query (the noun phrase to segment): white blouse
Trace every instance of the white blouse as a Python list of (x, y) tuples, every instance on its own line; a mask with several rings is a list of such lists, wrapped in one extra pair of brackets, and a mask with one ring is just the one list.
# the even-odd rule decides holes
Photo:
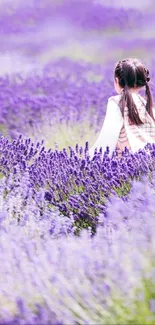
[[(119, 105), (118, 106), (119, 100), (121, 95), (117, 95), (109, 98), (107, 106), (107, 109), (103, 125), (101, 130), (96, 141), (89, 151), (90, 158), (92, 159), (94, 155), (95, 148), (97, 148), (97, 152), (102, 146), (102, 153), (104, 153), (106, 149), (107, 145), (109, 147), (109, 151), (110, 155), (111, 156), (116, 147), (119, 137), (120, 132), (123, 126), (123, 118)], [(137, 93), (131, 93), (134, 101), (137, 106), (143, 101), (143, 103), (146, 103), (145, 99), (142, 97)]]

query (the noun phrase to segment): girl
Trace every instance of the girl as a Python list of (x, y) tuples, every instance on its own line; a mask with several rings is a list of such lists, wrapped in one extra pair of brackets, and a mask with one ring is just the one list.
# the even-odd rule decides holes
[[(99, 135), (93, 147), (89, 150), (90, 158), (93, 158), (95, 149), (96, 147), (98, 152), (102, 146), (102, 154), (108, 145), (109, 148), (110, 157), (111, 156), (116, 147), (120, 158), (122, 152), (126, 147), (133, 153), (144, 147), (148, 143), (155, 143), (155, 119), (153, 113), (153, 102), (149, 84), (150, 77), (149, 76), (149, 70), (144, 66), (140, 60), (128, 58), (118, 62), (116, 65), (114, 75), (114, 86), (118, 95), (110, 97), (108, 101), (107, 110), (103, 126)], [(146, 99), (139, 95), (139, 90), (145, 87), (146, 93)]]

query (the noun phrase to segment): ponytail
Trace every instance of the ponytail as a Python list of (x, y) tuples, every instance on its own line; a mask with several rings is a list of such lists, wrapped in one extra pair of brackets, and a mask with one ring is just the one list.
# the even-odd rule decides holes
[(149, 71), (141, 61), (137, 59), (127, 58), (129, 59), (125, 59), (118, 62), (115, 68), (115, 78), (117, 78), (119, 83), (119, 85), (122, 89), (122, 95), (119, 103), (120, 107), (123, 116), (124, 118), (124, 111), (126, 106), (128, 109), (128, 116), (131, 123), (132, 124), (141, 125), (139, 124), (144, 124), (140, 117), (138, 110), (134, 101), (131, 92), (130, 94), (130, 89), (135, 88), (140, 89), (145, 86), (146, 88), (145, 94), (146, 96), (146, 110), (152, 119), (155, 121), (155, 117), (153, 115), (153, 100), (150, 88), (148, 84), (150, 80)]
[(146, 104), (146, 109), (148, 113), (155, 122), (155, 119), (153, 115), (153, 100), (149, 85), (147, 81), (146, 82), (146, 93), (145, 91), (147, 101)]
[(138, 125), (143, 124), (143, 123), (140, 118), (139, 115), (136, 105), (134, 102), (134, 101), (127, 85), (125, 85), (124, 90), (123, 88), (122, 94), (119, 105), (123, 116), (124, 118), (124, 113), (125, 107), (128, 107), (128, 114), (131, 124), (135, 124)]

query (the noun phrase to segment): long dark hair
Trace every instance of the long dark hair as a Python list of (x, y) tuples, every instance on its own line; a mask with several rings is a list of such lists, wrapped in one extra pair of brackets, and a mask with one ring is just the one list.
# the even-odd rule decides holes
[(125, 107), (128, 107), (128, 114), (130, 122), (137, 125), (143, 124), (143, 123), (140, 118), (136, 104), (135, 104), (130, 91), (130, 88), (140, 88), (144, 86), (146, 87), (146, 92), (145, 90), (146, 98), (146, 109), (149, 114), (155, 122), (155, 120), (153, 114), (153, 100), (150, 88), (148, 83), (150, 80), (149, 74), (149, 70), (143, 65), (141, 61), (137, 59), (133, 59), (129, 58), (118, 62), (116, 65), (114, 74), (115, 78), (118, 78), (119, 84), (122, 89), (122, 95), (119, 104), (123, 117), (124, 115), (124, 111)]

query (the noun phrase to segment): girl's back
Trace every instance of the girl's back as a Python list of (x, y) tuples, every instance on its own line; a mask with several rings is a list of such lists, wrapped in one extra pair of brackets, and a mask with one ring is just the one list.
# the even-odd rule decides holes
[[(103, 153), (108, 145), (110, 154), (117, 148), (120, 156), (122, 151), (127, 147), (130, 151), (134, 153), (140, 149), (145, 147), (147, 143), (155, 143), (155, 115), (153, 107), (153, 101), (149, 85), (149, 70), (142, 64), (140, 60), (134, 59), (127, 59), (120, 61), (116, 64), (114, 76), (114, 83), (115, 89), (118, 95), (110, 97), (108, 101), (107, 110), (103, 126), (97, 140), (89, 152), (90, 156), (93, 157), (96, 148), (99, 150), (102, 146), (102, 151)], [(138, 92), (145, 86), (145, 100)]]
[[(140, 149), (144, 148), (147, 143), (155, 143), (155, 123), (151, 116), (149, 114), (146, 109), (146, 101), (143, 97), (136, 93), (132, 93), (132, 95), (133, 99), (138, 111), (139, 116), (143, 124), (136, 125), (136, 124), (130, 122), (129, 115), (129, 111), (128, 107), (124, 107), (124, 112), (123, 125), (121, 129), (116, 147), (117, 147), (119, 154), (125, 149), (125, 147), (132, 151), (134, 153), (138, 151)], [(115, 101), (119, 107), (120, 95), (117, 96), (114, 96), (110, 98)], [(155, 116), (155, 111), (154, 114)]]

